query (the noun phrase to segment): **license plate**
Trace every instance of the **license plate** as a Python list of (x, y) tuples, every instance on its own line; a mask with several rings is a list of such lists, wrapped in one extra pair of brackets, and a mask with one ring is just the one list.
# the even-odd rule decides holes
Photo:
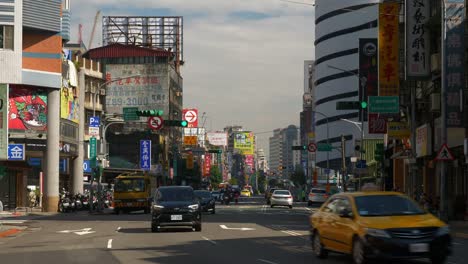
[(178, 221), (182, 220), (182, 215), (171, 215), (171, 221)]
[(415, 244), (410, 244), (409, 247), (410, 252), (417, 253), (424, 252), (428, 252), (429, 250), (429, 244), (425, 243), (419, 243)]
[(132, 206), (134, 204), (130, 203), (127, 203), (127, 206)]

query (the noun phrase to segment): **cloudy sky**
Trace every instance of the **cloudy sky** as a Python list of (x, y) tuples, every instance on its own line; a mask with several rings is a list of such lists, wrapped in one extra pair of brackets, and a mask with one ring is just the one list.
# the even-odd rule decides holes
[[(182, 75), (184, 79), (184, 107), (198, 108), (200, 113), (206, 112), (207, 119), (205, 125), (209, 129), (220, 130), (227, 125), (241, 125), (247, 130), (258, 132), (271, 131), (276, 128), (285, 127), (291, 124), (299, 125), (299, 113), (302, 108), (303, 76), (303, 61), (315, 58), (313, 42), (314, 38), (314, 8), (309, 5), (296, 4), (279, 0), (98, 0), (72, 0), (72, 42), (78, 39), (78, 23), (83, 25), (83, 43), (88, 43), (95, 14), (99, 9), (104, 16), (120, 15), (129, 16), (184, 16), (184, 54), (185, 64), (182, 69)], [(272, 133), (258, 133), (260, 147), (268, 148), (268, 138)], [(97, 26), (93, 47), (101, 45), (101, 17)], [(313, 0), (295, 0), (291, 2), (313, 3)]]

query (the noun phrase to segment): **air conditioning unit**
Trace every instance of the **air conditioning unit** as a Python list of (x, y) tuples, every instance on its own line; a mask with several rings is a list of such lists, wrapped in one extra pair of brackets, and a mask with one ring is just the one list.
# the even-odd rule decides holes
[(431, 55), (431, 72), (440, 72), (441, 70), (441, 62), (440, 53), (436, 53)]
[(106, 94), (106, 89), (100, 89), (100, 95), (101, 95), (105, 96)]
[(434, 93), (430, 95), (430, 103), (431, 103), (430, 107), (430, 111), (435, 112), (441, 111), (440, 110), (441, 98), (439, 93)]
[(96, 87), (95, 86), (91, 86), (91, 93), (96, 93)]

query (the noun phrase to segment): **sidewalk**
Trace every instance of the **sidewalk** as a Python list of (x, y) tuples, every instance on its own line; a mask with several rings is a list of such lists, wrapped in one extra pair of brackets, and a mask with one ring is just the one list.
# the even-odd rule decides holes
[(459, 238), (468, 239), (468, 221), (450, 221), (449, 224), (451, 232), (453, 236)]

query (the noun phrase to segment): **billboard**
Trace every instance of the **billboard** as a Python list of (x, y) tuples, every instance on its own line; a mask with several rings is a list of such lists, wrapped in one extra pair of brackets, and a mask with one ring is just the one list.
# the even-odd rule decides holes
[(8, 86), (5, 84), (0, 84), (0, 160), (7, 160), (8, 142), (8, 98), (9, 100), (8, 93)]
[(207, 137), (209, 144), (213, 145), (214, 146), (227, 146), (228, 142), (227, 139), (227, 133), (223, 132), (209, 132), (211, 133), (207, 133)]
[(399, 14), (399, 7), (400, 3), (394, 2), (387, 2), (379, 4), (379, 50), (378, 48), (379, 56), (379, 96), (399, 96)]
[(198, 127), (198, 110), (193, 108), (191, 109), (183, 109), (182, 116), (183, 120), (187, 121), (188, 123), (187, 127), (190, 128), (194, 128)]
[(464, 43), (465, 15), (465, 7), (464, 0), (445, 0), (445, 23), (446, 35), (444, 41), (445, 55), (443, 59), (445, 70), (444, 80), (446, 89), (446, 96), (442, 100), (446, 101), (447, 108), (446, 115), (446, 123), (447, 127), (461, 127), (462, 125), (461, 99), (463, 97), (461, 93), (465, 86), (465, 73), (464, 69), (465, 63), (465, 47)]
[(421, 157), (425, 156), (432, 155), (432, 130), (429, 124), (424, 124), (416, 129), (416, 157)]
[(76, 90), (79, 88), (71, 88), (63, 87), (62, 86), (61, 91), (60, 117), (63, 119), (66, 119), (71, 121), (75, 123), (79, 123), (79, 99), (76, 95), (78, 91)]
[(251, 170), (255, 169), (254, 162), (254, 156), (252, 155), (246, 155), (245, 157), (245, 161), (246, 165), (250, 167), (250, 169), (253, 169)]
[(9, 129), (16, 130), (26, 130), (45, 131), (47, 127), (47, 94), (45, 90), (40, 89), (33, 87), (11, 85), (9, 91), (9, 110), (8, 123)]
[(238, 132), (233, 136), (235, 136), (234, 141), (234, 149), (239, 150), (240, 154), (247, 155), (253, 155), (254, 153), (254, 137), (253, 133), (249, 132)]
[(430, 73), (430, 41), (429, 30), (426, 25), (430, 18), (430, 0), (420, 0), (412, 2), (406, 1), (406, 17), (405, 15), (406, 23), (406, 73), (407, 77), (428, 77)]
[(106, 113), (112, 113), (123, 114), (123, 107), (138, 107), (139, 110), (152, 110), (150, 109), (164, 110), (163, 118), (168, 120), (169, 108), (169, 70), (167, 65), (159, 64), (143, 64), (133, 65), (111, 64), (106, 66), (107, 71), (106, 76), (107, 81), (118, 78), (122, 78), (126, 76), (136, 76), (109, 83), (107, 86), (106, 103)]

